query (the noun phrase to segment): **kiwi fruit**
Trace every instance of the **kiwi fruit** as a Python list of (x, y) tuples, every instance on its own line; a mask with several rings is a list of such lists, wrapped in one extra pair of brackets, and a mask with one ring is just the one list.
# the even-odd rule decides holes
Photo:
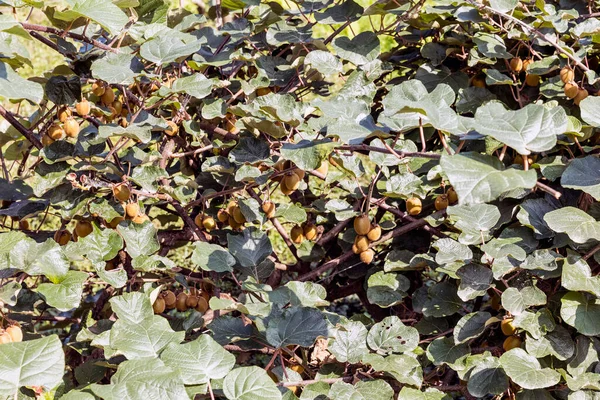
[(87, 236), (93, 231), (93, 227), (90, 221), (81, 220), (76, 223), (74, 230), (78, 238), (82, 238)]
[(129, 218), (134, 218), (140, 214), (140, 208), (138, 203), (136, 202), (131, 202), (133, 203), (128, 203), (125, 207), (126, 216)]
[(79, 116), (84, 117), (90, 114), (91, 108), (90, 102), (85, 98), (84, 97), (81, 101), (76, 104), (76, 111)]
[(415, 216), (421, 213), (422, 209), (422, 203), (420, 199), (416, 197), (413, 197), (406, 200), (406, 208), (409, 215), (414, 216)]
[(64, 126), (64, 130), (67, 136), (73, 138), (77, 137), (80, 131), (80, 125), (74, 118), (70, 117), (65, 121)]
[(304, 225), (303, 230), (303, 234), (306, 239), (311, 241), (315, 240), (318, 234), (317, 228), (315, 224), (309, 222)]
[(275, 204), (271, 201), (264, 201), (261, 207), (263, 211), (269, 219), (273, 218), (274, 217), (276, 212), (276, 208)]
[(356, 236), (354, 243), (356, 246), (359, 252), (361, 252), (361, 253), (365, 251), (369, 248), (369, 243), (370, 243), (367, 237), (366, 236), (358, 235), (360, 236)]
[(165, 300), (163, 298), (159, 297), (154, 301), (153, 308), (155, 314), (160, 314), (164, 312), (166, 308)]
[(382, 231), (380, 226), (375, 224), (371, 226), (371, 228), (367, 234), (367, 237), (371, 242), (379, 240), (381, 237)]
[(371, 228), (371, 223), (369, 218), (367, 214), (362, 214), (354, 219), (354, 229), (358, 235), (367, 235)]
[(360, 254), (359, 256), (361, 261), (366, 264), (370, 264), (371, 263), (373, 259), (375, 254), (373, 250), (371, 249), (367, 249), (367, 250), (360, 252)]
[(130, 189), (127, 184), (123, 183), (122, 183), (114, 186), (113, 186), (112, 190), (113, 194), (114, 197), (121, 202), (124, 202), (130, 199), (131, 193)]
[(177, 296), (176, 298), (176, 302), (175, 306), (178, 311), (182, 312), (187, 310), (188, 308), (186, 304), (187, 302), (188, 295), (184, 292), (180, 292)]
[(449, 203), (448, 196), (444, 194), (442, 194), (436, 198), (434, 203), (435, 209), (439, 211), (447, 208)]
[(293, 243), (298, 244), (302, 243), (304, 239), (304, 236), (302, 227), (298, 225), (296, 225), (291, 229), (290, 236)]
[(523, 63), (522, 59), (518, 57), (515, 57), (510, 60), (510, 69), (514, 72), (519, 73), (523, 68)]
[(170, 290), (165, 291), (161, 293), (163, 300), (164, 298), (166, 308), (171, 309), (175, 307), (176, 303), (176, 297), (174, 293)]
[(68, 230), (57, 230), (54, 235), (54, 239), (59, 245), (63, 246), (67, 244), (71, 239), (72, 235), (71, 234)]

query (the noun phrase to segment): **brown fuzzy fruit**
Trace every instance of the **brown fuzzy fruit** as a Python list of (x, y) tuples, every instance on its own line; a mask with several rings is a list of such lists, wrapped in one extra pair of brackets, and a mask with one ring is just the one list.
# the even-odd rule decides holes
[(106, 106), (110, 106), (114, 102), (115, 98), (116, 97), (114, 92), (111, 88), (107, 88), (103, 95), (102, 94), (101, 99), (102, 103)]
[(474, 88), (475, 87), (485, 88), (486, 84), (485, 83), (485, 78), (483, 77), (477, 76), (479, 77), (475, 77), (471, 80), (471, 84)]
[(83, 117), (88, 115), (89, 114), (91, 110), (91, 106), (89, 102), (86, 98), (83, 98), (82, 101), (78, 102), (76, 105), (76, 111), (78, 115)]
[(26, 220), (20, 220), (19, 223), (19, 229), (22, 230), (29, 230), (30, 226), (28, 221)]
[(298, 176), (299, 180), (303, 180), (306, 174), (304, 170), (297, 168), (295, 168), (292, 172), (296, 174)]
[(166, 308), (171, 309), (175, 307), (177, 298), (173, 292), (169, 290), (162, 292), (161, 294), (165, 302), (165, 304)]
[(372, 225), (371, 228), (367, 234), (367, 238), (371, 241), (376, 241), (380, 239), (381, 237), (382, 231), (380, 226), (378, 225)]
[(108, 222), (108, 226), (113, 229), (117, 229), (116, 228), (124, 219), (123, 217), (119, 216), (112, 219), (112, 220)]
[(533, 63), (533, 60), (530, 58), (528, 58), (523, 61), (523, 65), (522, 70), (525, 71), (527, 70), (529, 65)]
[(155, 314), (160, 314), (164, 312), (166, 308), (165, 300), (163, 298), (159, 297), (154, 301), (153, 308)]
[(450, 204), (454, 204), (458, 202), (458, 196), (454, 188), (450, 187), (452, 188), (449, 188), (446, 194), (448, 198), (448, 200)]
[(202, 222), (203, 216), (202, 214), (198, 214), (194, 219), (194, 222), (197, 227), (202, 228), (203, 228)]
[(59, 140), (63, 139), (66, 135), (64, 130), (60, 125), (56, 124), (53, 124), (49, 127), (47, 135), (52, 139), (55, 140)]
[(92, 84), (92, 91), (96, 96), (100, 97), (105, 93), (106, 89), (105, 85), (101, 82), (96, 82)]
[(59, 245), (63, 246), (67, 244), (71, 239), (72, 235), (71, 234), (68, 230), (57, 230), (54, 235), (54, 239)]
[(357, 247), (356, 244), (353, 244), (352, 246), (352, 250), (354, 254), (359, 254), (360, 252)]
[(510, 60), (510, 69), (514, 72), (519, 73), (523, 68), (523, 62), (520, 57), (515, 57)]
[(237, 202), (234, 200), (230, 200), (228, 203), (226, 208), (226, 212), (230, 215), (234, 214), (233, 213), (233, 211), (237, 206), (238, 208)]
[(358, 235), (367, 235), (371, 228), (371, 223), (369, 218), (367, 214), (362, 214), (354, 219), (354, 229)]
[(561, 69), (560, 74), (561, 81), (566, 84), (567, 83), (572, 82), (574, 79), (574, 71), (569, 67), (565, 67)]
[(535, 87), (539, 85), (540, 81), (540, 76), (535, 74), (527, 74), (525, 80), (526, 85), (533, 87)]
[(184, 292), (180, 292), (177, 296), (175, 305), (177, 310), (181, 312), (186, 311), (188, 308), (186, 304), (188, 296)]
[(361, 252), (359, 256), (361, 261), (366, 264), (370, 264), (371, 263), (373, 259), (375, 254), (373, 250), (372, 249), (368, 249), (362, 252)]
[(355, 237), (355, 239), (354, 243), (356, 246), (359, 252), (363, 252), (367, 250), (369, 247), (369, 243), (370, 243), (367, 237), (365, 236), (360, 235)]
[(282, 184), (284, 184), (287, 189), (293, 191), (297, 190), (300, 184), (300, 179), (299, 175), (294, 172), (288, 172), (283, 179)]
[(67, 136), (73, 138), (77, 137), (80, 131), (80, 126), (78, 122), (74, 119), (70, 117), (71, 118), (68, 118), (64, 124), (64, 130)]
[(140, 214), (140, 208), (138, 203), (136, 202), (132, 202), (134, 203), (128, 203), (125, 208), (126, 216), (130, 218), (134, 218)]
[(149, 219), (148, 215), (144, 214), (140, 214), (132, 218), (132, 223), (133, 222), (136, 224), (142, 224), (149, 220)]
[(414, 216), (420, 214), (422, 210), (422, 203), (420, 199), (416, 197), (413, 197), (406, 200), (406, 205), (407, 211), (409, 215)]
[(217, 212), (217, 218), (220, 222), (224, 223), (228, 221), (229, 217), (229, 215), (226, 210), (222, 209)]
[(111, 106), (113, 107), (117, 114), (121, 115), (123, 108), (123, 104), (121, 101), (117, 100), (115, 100), (112, 104)]
[(271, 89), (268, 87), (263, 87), (265, 88), (260, 88), (256, 89), (255, 94), (256, 92), (256, 96), (263, 96), (268, 94), (271, 93)]
[(447, 195), (443, 194), (436, 198), (434, 203), (435, 209), (439, 211), (447, 208), (449, 203), (449, 201)]
[(18, 325), (12, 325), (7, 328), (6, 329), (5, 333), (9, 335), (11, 339), (12, 342), (21, 342), (23, 338), (22, 328)]
[(198, 297), (198, 300), (195, 310), (202, 313), (205, 313), (209, 308), (208, 300), (207, 300), (203, 297)]
[(228, 221), (228, 223), (232, 229), (240, 229), (243, 225), (242, 223), (238, 223), (234, 218), (233, 216), (229, 216)]
[(64, 106), (59, 108), (57, 115), (60, 122), (63, 123), (69, 118), (71, 117), (72, 113), (68, 106)]
[(325, 160), (324, 160), (319, 167), (314, 171), (318, 172), (323, 175), (327, 175), (329, 166), (328, 162)]
[(271, 201), (264, 201), (261, 207), (264, 213), (265, 211), (266, 217), (270, 219), (274, 217), (276, 213), (276, 208), (275, 204)]
[(186, 302), (186, 306), (189, 308), (194, 308), (197, 306), (198, 302), (198, 297), (193, 295), (188, 295), (187, 298)]
[(246, 221), (245, 217), (241, 210), (242, 209), (238, 206), (236, 206), (233, 210), (232, 215), (235, 221), (239, 224), (244, 224)]
[(569, 82), (564, 85), (564, 93), (568, 98), (572, 99), (576, 97), (578, 93), (579, 89), (576, 83)]
[(509, 336), (513, 335), (516, 331), (516, 327), (513, 323), (513, 319), (511, 318), (509, 319), (505, 319), (501, 321), (501, 329), (504, 335)]
[(82, 238), (87, 236), (88, 235), (93, 231), (93, 227), (90, 221), (81, 220), (79, 221), (78, 221), (75, 227), (74, 231), (78, 238)]
[(312, 223), (307, 223), (303, 228), (303, 234), (306, 239), (312, 241), (316, 239), (318, 233), (316, 225)]
[(210, 231), (216, 228), (216, 223), (213, 217), (207, 216), (205, 217), (204, 217), (202, 221), (202, 225), (206, 231)]
[(112, 189), (113, 195), (117, 200), (118, 200), (122, 202), (129, 200), (131, 193), (130, 189), (127, 184), (123, 183), (115, 185)]
[(0, 329), (0, 346), (1, 344), (10, 343), (11, 341), (11, 337), (5, 332)]
[(283, 179), (282, 180), (280, 184), (280, 188), (281, 192), (285, 195), (289, 195), (294, 192), (294, 189), (292, 189), (288, 188)]
[(508, 351), (514, 348), (518, 348), (522, 344), (522, 340), (517, 336), (508, 336), (503, 343), (503, 350)]
[(165, 129), (165, 134), (169, 136), (176, 136), (179, 130), (177, 124), (172, 121), (167, 121), (168, 128)]
[(298, 244), (302, 243), (304, 239), (303, 230), (301, 226), (297, 225), (295, 225), (291, 230), (290, 236), (292, 240), (293, 243)]
[(573, 100), (576, 105), (579, 105), (581, 101), (588, 97), (589, 94), (587, 90), (585, 89), (579, 89), (578, 93), (577, 94)]
[(41, 141), (44, 147), (46, 147), (52, 144), (55, 140), (50, 137), (47, 135), (43, 135)]

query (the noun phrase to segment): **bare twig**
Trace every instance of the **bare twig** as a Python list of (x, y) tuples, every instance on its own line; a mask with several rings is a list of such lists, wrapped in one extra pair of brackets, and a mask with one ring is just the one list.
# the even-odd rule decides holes
[(29, 140), (35, 147), (39, 149), (43, 148), (41, 141), (28, 129), (23, 125), (13, 116), (11, 112), (7, 111), (4, 107), (0, 105), (0, 116), (4, 117), (15, 129)]

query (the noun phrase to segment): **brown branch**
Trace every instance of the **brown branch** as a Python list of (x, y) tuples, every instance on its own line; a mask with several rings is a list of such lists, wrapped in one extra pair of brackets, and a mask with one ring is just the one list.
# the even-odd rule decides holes
[(600, 243), (593, 248), (587, 253), (582, 257), (584, 261), (585, 259), (586, 261), (591, 257), (597, 252), (600, 250)]
[(96, 40), (92, 39), (80, 34), (51, 27), (40, 25), (21, 22), (22, 27), (28, 31), (35, 31), (49, 33), (64, 37), (65, 36), (90, 44), (100, 49), (116, 53), (118, 52), (118, 50)]
[(537, 183), (536, 181), (536, 187), (543, 191), (548, 193), (550, 194), (557, 199), (559, 199), (562, 195), (560, 192), (538, 181)]
[(27, 138), (30, 143), (38, 149), (42, 149), (43, 146), (40, 140), (28, 129), (23, 125), (14, 117), (12, 113), (8, 111), (0, 104), (0, 116), (4, 117), (17, 131)]
[[(349, 251), (336, 258), (329, 261), (317, 268), (303, 275), (299, 276), (296, 280), (301, 281), (305, 281), (313, 279), (317, 277), (323, 273), (336, 267), (353, 256), (355, 254), (351, 251)], [(399, 227), (384, 235), (379, 240), (369, 244), (370, 248), (387, 241), (388, 240), (424, 226), (427, 224), (426, 220), (423, 218)], [(438, 211), (431, 216), (435, 217), (441, 215), (442, 211)]]
[(58, 47), (58, 45), (39, 33), (35, 31), (30, 31), (30, 35), (42, 43), (51, 48), (57, 52), (68, 58), (72, 60), (75, 60), (76, 58), (73, 54), (65, 52), (65, 51)]
[(204, 147), (193, 150), (187, 151), (186, 152), (174, 153), (170, 154), (170, 158), (179, 158), (188, 156), (192, 156), (208, 151), (212, 150), (214, 147), (213, 145), (209, 145)]

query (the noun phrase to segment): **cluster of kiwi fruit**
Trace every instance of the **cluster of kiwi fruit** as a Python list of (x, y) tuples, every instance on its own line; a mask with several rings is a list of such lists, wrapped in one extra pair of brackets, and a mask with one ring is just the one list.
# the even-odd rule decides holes
[(21, 342), (23, 338), (22, 328), (16, 323), (9, 326), (5, 329), (0, 328), (0, 345), (3, 344), (8, 343)]
[[(450, 205), (456, 204), (458, 201), (458, 196), (454, 188), (450, 187), (444, 194), (437, 196), (434, 202), (434, 206), (437, 211), (444, 210)], [(406, 200), (406, 210), (409, 215), (414, 216), (419, 215), (422, 211), (422, 202), (420, 198), (416, 197), (411, 197)]]
[(537, 87), (540, 82), (540, 76), (536, 74), (532, 74), (527, 72), (527, 67), (534, 61), (529, 58), (523, 60), (519, 57), (514, 57), (510, 60), (509, 64), (511, 71), (517, 74), (521, 73), (523, 70), (525, 73), (525, 84), (532, 87)]
[[(247, 222), (236, 199), (231, 199), (228, 203), (226, 207), (221, 209), (217, 213), (217, 220), (225, 226), (229, 225), (232, 229), (239, 230), (243, 229), (244, 225)], [(207, 225), (210, 226), (216, 227), (215, 221), (211, 217), (207, 220), (204, 216), (201, 220), (197, 217), (196, 223), (199, 227), (203, 227), (208, 230), (208, 229), (204, 224), (205, 220), (207, 221)]]
[(190, 288), (189, 293), (182, 291), (177, 294), (170, 290), (166, 290), (161, 292), (153, 304), (153, 309), (155, 314), (160, 314), (167, 310), (176, 309), (180, 312), (184, 312), (190, 309), (194, 309), (199, 312), (204, 313), (209, 309), (210, 294), (206, 291), (194, 288)]
[(376, 241), (381, 238), (382, 231), (380, 226), (372, 222), (367, 214), (362, 214), (354, 218), (353, 226), (357, 235), (356, 235), (352, 249), (354, 253), (359, 255), (362, 262), (369, 265), (373, 259), (375, 254), (374, 250), (369, 247), (371, 243)]
[(508, 318), (501, 321), (501, 329), (502, 333), (506, 336), (506, 338), (503, 343), (503, 350), (507, 351), (521, 346), (522, 342), (521, 338), (515, 334), (517, 329), (513, 322), (513, 318)]
[(296, 225), (291, 229), (290, 233), (290, 237), (293, 243), (297, 244), (301, 244), (305, 239), (311, 241), (316, 241), (318, 234), (318, 230), (316, 225), (309, 221), (300, 225)]
[[(42, 144), (46, 146), (58, 140), (63, 140), (68, 137), (71, 138), (77, 138), (80, 131), (80, 126), (78, 121), (74, 118), (72, 109), (67, 105), (62, 105), (57, 109), (56, 120), (48, 128), (46, 132), (42, 137)], [(75, 108), (78, 115), (82, 117), (88, 115), (90, 111), (90, 107), (89, 103), (85, 99), (78, 103)]]
[(131, 201), (131, 190), (129, 186), (126, 182), (122, 182), (112, 187), (112, 192), (115, 199), (124, 204), (125, 212), (125, 217), (117, 217), (109, 222), (109, 226), (114, 229), (119, 223), (125, 219), (129, 219), (137, 224), (141, 224), (149, 220), (149, 217), (141, 210), (138, 201)]
[(580, 88), (577, 84), (574, 79), (575, 77), (574, 70), (567, 66), (560, 70), (560, 78), (564, 85), (564, 93), (568, 98), (573, 100), (576, 105), (579, 105), (581, 101), (589, 95), (588, 91), (584, 88)]
[[(290, 160), (279, 160), (273, 167), (278, 171), (287, 171), (285, 174), (279, 175), (273, 178), (273, 180), (280, 182), (280, 190), (285, 195), (290, 195), (299, 188), (301, 182), (305, 176), (305, 171), (297, 167)], [(323, 175), (326, 175), (328, 171), (328, 164), (325, 160), (315, 171)]]

